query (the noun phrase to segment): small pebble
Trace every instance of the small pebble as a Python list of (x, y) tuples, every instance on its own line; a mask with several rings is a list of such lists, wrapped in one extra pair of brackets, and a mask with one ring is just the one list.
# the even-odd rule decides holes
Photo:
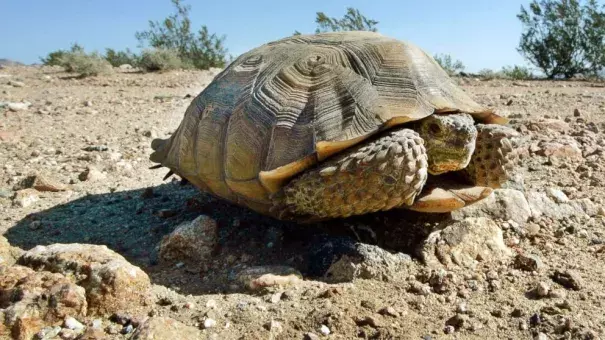
[(537, 235), (540, 231), (540, 227), (539, 225), (534, 223), (531, 223), (526, 226), (527, 233), (530, 235)]
[(130, 334), (134, 329), (133, 325), (130, 324), (126, 326), (122, 329), (121, 333), (124, 334)]
[(326, 336), (330, 334), (330, 329), (325, 325), (321, 325), (319, 330), (321, 334), (325, 335)]
[(539, 297), (544, 297), (548, 296), (550, 289), (549, 285), (547, 283), (543, 282), (539, 282), (536, 287), (535, 290), (536, 295)]
[(270, 298), (270, 302), (275, 304), (280, 302), (282, 297), (282, 292), (279, 292), (272, 294)]
[(283, 332), (283, 327), (280, 322), (273, 320), (271, 320), (271, 321), (266, 324), (265, 323), (265, 328), (273, 333), (277, 333), (278, 334)]
[(444, 333), (447, 334), (451, 334), (455, 332), (455, 328), (453, 326), (449, 325), (448, 325), (444, 327)]
[(92, 322), (92, 326), (90, 326), (94, 329), (98, 329), (102, 328), (102, 320), (100, 319), (94, 319)]
[(64, 321), (64, 326), (69, 329), (74, 330), (80, 330), (84, 329), (85, 326), (73, 317), (66, 317)]
[(567, 295), (565, 290), (563, 289), (554, 289), (549, 292), (549, 297), (556, 299), (564, 299), (566, 296)]
[(313, 333), (309, 332), (305, 334), (305, 340), (320, 340), (320, 337), (317, 335)]
[(519, 329), (522, 330), (527, 330), (528, 328), (527, 322), (524, 320), (520, 320), (519, 323)]
[(399, 314), (393, 307), (387, 306), (389, 307), (382, 308), (379, 312), (380, 314), (389, 316), (394, 317), (398, 317), (399, 315)]
[(206, 305), (206, 309), (207, 308), (215, 309), (217, 307), (217, 303), (216, 300), (211, 299), (207, 301), (205, 307)]
[(208, 318), (204, 320), (204, 324), (203, 324), (205, 329), (207, 329), (215, 327), (217, 323), (214, 319)]
[(556, 270), (551, 277), (552, 280), (566, 288), (574, 290), (581, 290), (583, 286), (583, 281), (581, 277), (576, 272), (568, 270), (564, 271)]
[(547, 340), (549, 339), (547, 335), (541, 332), (537, 334), (534, 338), (534, 340)]

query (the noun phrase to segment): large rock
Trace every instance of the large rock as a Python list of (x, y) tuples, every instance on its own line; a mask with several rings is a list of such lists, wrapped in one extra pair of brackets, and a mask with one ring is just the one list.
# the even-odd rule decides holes
[(206, 215), (202, 215), (190, 222), (186, 222), (180, 225), (170, 234), (165, 236), (160, 243), (160, 247), (159, 254), (162, 259), (169, 261), (176, 260), (193, 261), (198, 263), (202, 262), (210, 257), (217, 244), (218, 237), (216, 221)]
[(544, 130), (551, 130), (555, 132), (559, 132), (564, 133), (569, 132), (570, 128), (569, 124), (564, 121), (557, 119), (547, 119), (543, 118), (536, 121), (532, 121), (528, 123), (529, 130), (534, 131), (544, 132)]
[(520, 224), (524, 224), (532, 214), (529, 204), (523, 193), (517, 190), (511, 189), (495, 189), (492, 194), (485, 199), (466, 207), (452, 212), (452, 217), (456, 220), (463, 220), (468, 217), (487, 217), (502, 220), (512, 220)]
[(538, 145), (539, 149), (537, 153), (539, 155), (547, 157), (557, 157), (567, 159), (582, 159), (582, 152), (577, 143), (572, 139), (561, 139), (556, 141), (548, 141), (542, 142)]
[[(10, 331), (13, 337), (19, 339), (31, 339), (43, 326), (52, 325), (60, 325), (66, 316), (83, 317), (87, 314), (87, 303), (85, 295), (85, 290), (60, 273), (51, 273), (46, 271), (36, 272), (29, 268), (18, 266), (0, 266), (0, 306), (3, 310), (3, 320), (5, 329)], [(2, 331), (0, 327), (0, 335)]]
[(400, 272), (411, 262), (411, 258), (407, 255), (402, 253), (391, 253), (377, 246), (360, 243), (355, 243), (352, 248), (348, 252), (340, 254), (340, 256), (334, 258), (334, 262), (328, 269), (325, 276), (328, 280), (336, 282), (351, 281), (357, 278), (385, 280), (391, 280), (396, 273)]
[(24, 253), (18, 261), (19, 264), (30, 267), (38, 271), (44, 270), (56, 273), (62, 273), (72, 277), (75, 282), (86, 290), (89, 311), (95, 314), (103, 315), (132, 309), (142, 305), (150, 304), (150, 280), (146, 273), (139, 268), (129, 263), (120, 255), (102, 245), (74, 244), (54, 244), (47, 246), (38, 246)]
[(441, 264), (449, 267), (453, 265), (470, 268), (474, 268), (479, 263), (485, 263), (498, 262), (509, 258), (512, 254), (511, 250), (504, 244), (502, 232), (495, 222), (485, 217), (480, 217), (476, 218), (467, 218), (463, 220), (452, 224), (441, 230), (431, 233), (421, 248), (421, 254), (425, 262), (430, 265), (437, 265)]
[(572, 200), (565, 200), (561, 195), (553, 195), (554, 190), (548, 190), (546, 193), (533, 191), (527, 193), (527, 198), (531, 211), (532, 216), (536, 218), (543, 216), (558, 220), (568, 217), (575, 216), (583, 217), (594, 216), (598, 214), (598, 206), (588, 199)]
[(11, 265), (15, 263), (17, 259), (24, 251), (16, 247), (11, 246), (7, 240), (7, 239), (0, 235), (0, 265)]
[(133, 335), (133, 340), (193, 340), (202, 339), (202, 335), (200, 331), (194, 327), (186, 325), (173, 319), (166, 317), (151, 317), (143, 322), (137, 329)]

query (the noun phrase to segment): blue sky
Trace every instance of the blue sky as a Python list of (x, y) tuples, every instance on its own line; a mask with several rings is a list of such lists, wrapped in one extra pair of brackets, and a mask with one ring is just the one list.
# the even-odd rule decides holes
[[(315, 28), (315, 13), (320, 10), (332, 17), (341, 17), (349, 6), (357, 8), (368, 17), (379, 21), (378, 28), (381, 33), (396, 38), (413, 42), (430, 53), (448, 53), (464, 62), (468, 71), (477, 71), (483, 68), (499, 69), (505, 65), (527, 65), (516, 50), (522, 27), (516, 16), (522, 4), (526, 6), (529, 1), (497, 0), (373, 0), (302, 0), (216, 0), (210, 1), (186, 0), (192, 7), (191, 18), (195, 28), (206, 24), (210, 31), (227, 35), (225, 45), (234, 56), (267, 42), (290, 35), (296, 30), (311, 34)], [(134, 36), (134, 32), (148, 28), (148, 19), (161, 20), (173, 11), (170, 0), (0, 0), (2, 15), (0, 22), (0, 58), (7, 58), (28, 63), (38, 62), (39, 58), (56, 49), (67, 48), (74, 42), (78, 42), (88, 50), (104, 51), (106, 47), (121, 49), (128, 47), (136, 50), (138, 43)]]

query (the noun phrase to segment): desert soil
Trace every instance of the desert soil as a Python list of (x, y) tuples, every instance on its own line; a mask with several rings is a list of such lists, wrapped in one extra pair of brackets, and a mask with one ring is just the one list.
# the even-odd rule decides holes
[[(150, 170), (151, 139), (169, 136), (178, 126), (187, 106), (220, 70), (144, 74), (128, 70), (118, 70), (112, 75), (78, 79), (54, 67), (13, 66), (0, 69), (0, 103), (31, 103), (25, 108), (0, 107), (0, 231), (12, 245), (27, 250), (37, 245), (60, 243), (105, 244), (147, 273), (153, 284), (154, 303), (129, 318), (141, 320), (149, 316), (166, 316), (199, 330), (201, 338), (226, 339), (451, 339), (596, 339), (605, 337), (605, 86), (587, 81), (527, 81), (456, 79), (472, 97), (511, 119), (511, 125), (525, 137), (517, 171), (519, 180), (513, 187), (526, 193), (537, 192), (549, 197), (550, 210), (517, 222), (514, 209), (509, 217), (491, 213), (512, 255), (492, 262), (479, 259), (472, 267), (453, 263), (436, 267), (423, 260), (419, 250), (432, 228), (446, 224), (453, 218), (396, 211), (302, 226), (279, 222), (216, 199), (173, 177), (163, 181), (166, 169)], [(322, 275), (325, 269), (316, 248), (321, 245), (323, 235), (349, 238), (410, 256), (398, 270), (382, 276), (335, 283)], [(158, 242), (180, 224), (201, 215), (209, 216), (218, 225), (218, 241), (211, 254), (202, 261), (165, 261), (158, 256)], [(304, 275), (304, 281), (253, 292), (239, 288), (232, 276), (243, 267), (279, 265), (294, 267)], [(30, 198), (14, 197), (30, 174), (40, 174), (55, 182), (63, 191), (38, 191)], [(87, 325), (100, 318), (105, 339), (127, 339), (133, 334), (107, 316), (90, 316), (78, 320)], [(583, 202), (564, 214), (556, 207), (567, 202)], [(530, 254), (536, 266), (519, 264), (519, 258)], [(477, 210), (468, 216), (484, 216)]]

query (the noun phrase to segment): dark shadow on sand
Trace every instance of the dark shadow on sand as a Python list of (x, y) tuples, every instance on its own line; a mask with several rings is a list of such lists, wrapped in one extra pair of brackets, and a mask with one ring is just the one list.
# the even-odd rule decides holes
[[(220, 291), (225, 282), (213, 281), (214, 277), (238, 267), (245, 257), (245, 265), (286, 265), (299, 269), (306, 277), (319, 277), (329, 264), (329, 255), (317, 250), (326, 242), (360, 242), (377, 245), (385, 249), (414, 255), (414, 251), (431, 230), (429, 226), (449, 219), (449, 214), (420, 214), (405, 210), (399, 210), (303, 225), (279, 221), (231, 204), (201, 192), (191, 185), (181, 185), (177, 180), (149, 188), (86, 196), (26, 217), (13, 226), (5, 235), (11, 244), (27, 250), (37, 245), (46, 245), (56, 243), (77, 243), (102, 244), (119, 253), (132, 263), (147, 271), (155, 283), (172, 286), (187, 282), (196, 284), (182, 284), (181, 291), (193, 294), (214, 291)], [(208, 215), (218, 222), (219, 240), (212, 259), (207, 263), (189, 263), (185, 268), (177, 269), (174, 264), (158, 263), (157, 246), (163, 236), (171, 232), (181, 223), (192, 220), (201, 214)], [(175, 275), (186, 275), (185, 279), (174, 280)], [(199, 284), (200, 279), (207, 284)]]

